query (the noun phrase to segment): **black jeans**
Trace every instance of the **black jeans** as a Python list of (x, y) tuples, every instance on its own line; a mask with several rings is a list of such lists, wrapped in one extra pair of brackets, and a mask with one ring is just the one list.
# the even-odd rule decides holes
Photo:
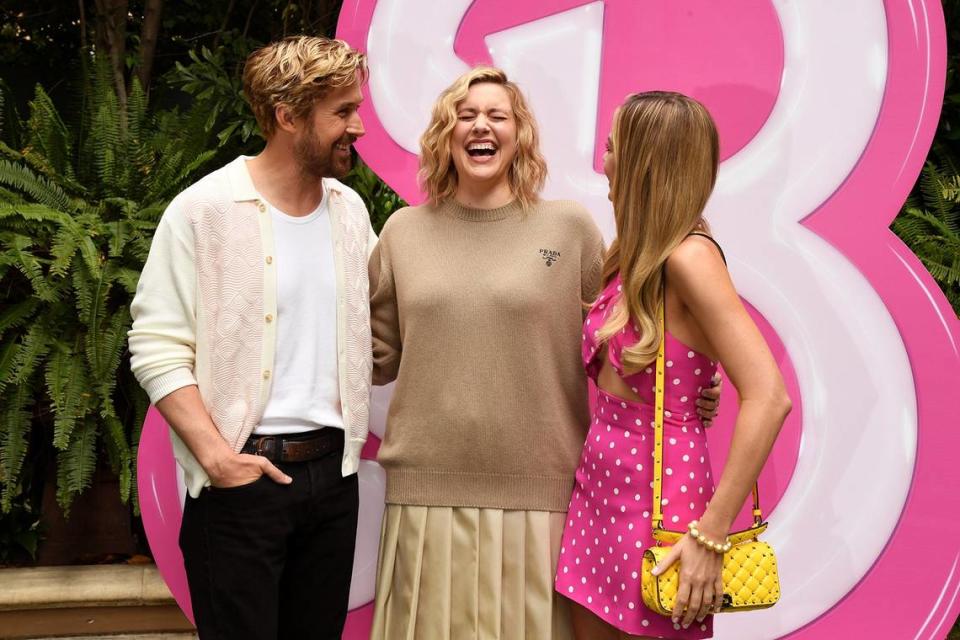
[(357, 474), (341, 478), (341, 450), (309, 462), (277, 464), (294, 482), (281, 486), (265, 476), (252, 483), (228, 489), (205, 488), (196, 500), (187, 496), (179, 540), (183, 554), (196, 623), (201, 640), (280, 640), (339, 639), (346, 619), (359, 503)]

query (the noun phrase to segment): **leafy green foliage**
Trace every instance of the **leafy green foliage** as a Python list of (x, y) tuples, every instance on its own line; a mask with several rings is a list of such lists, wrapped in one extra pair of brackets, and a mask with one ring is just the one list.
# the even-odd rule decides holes
[(0, 129), (0, 287), (4, 302), (0, 317), (0, 508), (9, 513), (21, 499), (23, 466), (36, 429), (57, 452), (57, 500), (67, 510), (74, 497), (89, 486), (101, 451), (120, 479), (121, 498), (136, 501), (133, 466), (137, 439), (148, 401), (125, 366), (126, 336), (131, 322), (129, 307), (155, 227), (168, 200), (192, 181), (216, 153), (205, 148), (210, 140), (203, 127), (209, 113), (195, 109), (150, 114), (147, 98), (134, 80), (123, 112), (112, 89), (106, 66), (95, 64), (83, 87), (83, 112), (63, 118), (43, 88), (37, 85), (26, 122), (19, 126), (19, 115), (0, 103), (4, 129)]
[(392, 189), (376, 176), (373, 171), (357, 156), (353, 169), (342, 181), (356, 191), (363, 199), (370, 214), (372, 226), (378, 234), (391, 214), (407, 204)]
[(908, 200), (900, 214), (891, 227), (920, 259), (924, 265), (941, 287), (956, 311), (960, 314), (960, 178), (956, 165), (949, 157), (942, 155), (939, 165), (932, 161), (928, 161), (921, 173), (919, 183), (919, 197), (913, 196)]

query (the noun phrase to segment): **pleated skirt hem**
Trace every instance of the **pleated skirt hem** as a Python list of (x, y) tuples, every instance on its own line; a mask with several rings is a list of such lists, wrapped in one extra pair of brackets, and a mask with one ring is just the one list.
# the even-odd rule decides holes
[(388, 504), (383, 518), (375, 606), (371, 640), (571, 640), (568, 603), (553, 588), (565, 516), (562, 512), (436, 507)]

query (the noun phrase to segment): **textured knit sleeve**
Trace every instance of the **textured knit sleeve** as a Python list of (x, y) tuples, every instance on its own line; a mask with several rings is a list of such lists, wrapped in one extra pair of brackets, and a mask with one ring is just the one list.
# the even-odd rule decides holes
[(588, 218), (588, 224), (585, 232), (581, 258), (581, 294), (585, 303), (592, 303), (599, 294), (602, 288), (602, 270), (605, 253), (605, 247), (602, 235), (592, 218)]
[(389, 257), (388, 244), (382, 231), (380, 239), (374, 246), (369, 262), (369, 275), (371, 298), (371, 308), (370, 312), (373, 352), (373, 384), (384, 385), (394, 380), (397, 376), (401, 357), (402, 345), (399, 326), (399, 316), (394, 278)]
[(178, 388), (197, 384), (194, 374), (196, 329), (196, 274), (191, 227), (175, 198), (165, 212), (159, 224), (131, 306), (133, 324), (128, 336), (131, 355), (131, 370), (154, 404)]

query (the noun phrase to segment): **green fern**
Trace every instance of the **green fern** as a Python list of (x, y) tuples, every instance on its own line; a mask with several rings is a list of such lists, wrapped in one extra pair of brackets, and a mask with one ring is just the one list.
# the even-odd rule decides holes
[(919, 181), (919, 195), (912, 196), (894, 222), (892, 228), (918, 257), (943, 290), (956, 311), (960, 314), (960, 179), (954, 159), (939, 152), (938, 162), (928, 161), (922, 171)]
[(69, 444), (66, 449), (60, 452), (57, 457), (57, 501), (67, 513), (74, 497), (90, 486), (96, 465), (96, 458), (98, 435), (98, 421), (92, 417), (88, 417), (74, 432)]
[(161, 112), (152, 112), (146, 94), (134, 82), (123, 113), (114, 94), (109, 69), (98, 60), (84, 84), (81, 113), (64, 119), (44, 90), (38, 87), (30, 104), (30, 117), (21, 137), (13, 131), (20, 119), (0, 78), (0, 291), (4, 291), (0, 320), (0, 508), (8, 509), (20, 490), (20, 475), (32, 428), (43, 434), (43, 445), (57, 450), (57, 500), (65, 507), (88, 485), (101, 451), (119, 477), (121, 498), (138, 508), (135, 482), (136, 444), (149, 401), (127, 368), (126, 337), (131, 322), (129, 308), (156, 226), (169, 198), (193, 181), (216, 154), (206, 148), (216, 144), (202, 126), (210, 111), (203, 107)]
[(19, 494), (18, 480), (23, 463), (26, 456), (31, 425), (31, 415), (28, 408), (32, 401), (32, 389), (26, 385), (12, 387), (10, 391), (0, 397), (0, 480), (3, 486), (0, 496), (0, 505), (5, 513), (9, 511), (13, 498)]

